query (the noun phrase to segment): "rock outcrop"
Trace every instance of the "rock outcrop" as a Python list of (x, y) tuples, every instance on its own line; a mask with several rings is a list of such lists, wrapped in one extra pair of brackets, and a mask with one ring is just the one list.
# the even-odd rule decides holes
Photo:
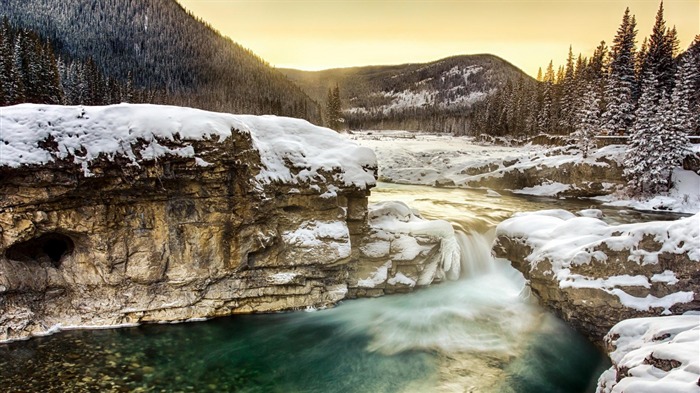
[(605, 338), (606, 349), (614, 365), (600, 376), (596, 393), (647, 392), (700, 392), (700, 314), (689, 315), (646, 318), (625, 320), (614, 326)]
[(349, 281), (349, 296), (355, 297), (376, 296), (385, 294), (409, 292), (415, 288), (446, 280), (455, 280), (459, 278), (461, 269), (460, 250), (452, 225), (448, 221), (436, 220), (424, 220), (402, 202), (383, 202), (369, 206), (369, 230), (362, 240), (360, 251), (360, 259), (362, 263), (358, 264)]
[(493, 252), (498, 257), (508, 259), (516, 269), (522, 272), (540, 302), (600, 346), (611, 327), (625, 319), (637, 317), (677, 314), (700, 309), (700, 214), (675, 221), (610, 226), (598, 219), (589, 217), (577, 217), (567, 211), (553, 210), (518, 215), (498, 225)]
[(458, 184), (473, 188), (486, 188), (500, 190), (512, 190), (516, 192), (548, 195), (556, 197), (579, 197), (583, 198), (607, 195), (615, 191), (625, 183), (623, 176), (623, 167), (615, 158), (619, 156), (619, 146), (612, 146), (594, 153), (590, 158), (584, 159), (579, 155), (564, 151), (552, 150), (548, 152), (550, 154), (503, 162), (501, 166), (495, 168), (491, 165), (478, 168), (466, 168), (462, 173), (470, 175)]
[[(294, 119), (216, 114), (185, 108), (131, 105), (92, 108), (24, 105), (2, 109), (3, 133), (0, 140), (0, 341), (45, 333), (54, 328), (121, 325), (148, 322), (179, 321), (240, 313), (273, 311), (328, 306), (348, 296), (377, 295), (393, 290), (381, 288), (366, 292), (360, 283), (368, 269), (359, 262), (365, 245), (377, 236), (368, 223), (368, 196), (376, 175), (376, 160), (372, 151), (352, 144), (331, 131)], [(440, 251), (442, 238), (415, 238), (425, 246), (411, 263), (433, 266), (432, 259)], [(414, 288), (394, 272), (386, 277), (395, 292)], [(440, 267), (417, 286), (441, 277)], [(378, 254), (371, 266), (387, 256)]]

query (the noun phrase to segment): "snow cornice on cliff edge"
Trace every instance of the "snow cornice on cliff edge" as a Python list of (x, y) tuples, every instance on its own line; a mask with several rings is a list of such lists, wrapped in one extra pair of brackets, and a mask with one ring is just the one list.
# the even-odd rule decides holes
[(224, 143), (234, 132), (249, 136), (260, 157), (260, 170), (255, 179), (261, 183), (281, 182), (292, 184), (306, 183), (315, 184), (330, 181), (323, 174), (333, 173), (334, 181), (344, 185), (365, 189), (374, 187), (377, 162), (372, 149), (360, 147), (331, 130), (313, 125), (305, 120), (273, 116), (238, 115), (210, 112), (190, 108), (142, 104), (125, 104), (89, 107), (23, 104), (0, 109), (0, 167), (18, 168), (28, 166), (39, 166), (58, 161), (71, 162), (81, 167), (84, 177), (92, 176), (91, 166), (99, 159), (113, 160), (117, 158), (126, 159), (129, 165), (138, 167), (143, 163), (165, 159), (169, 156), (193, 158), (198, 166), (209, 166), (208, 162), (196, 152), (195, 141), (214, 140)]

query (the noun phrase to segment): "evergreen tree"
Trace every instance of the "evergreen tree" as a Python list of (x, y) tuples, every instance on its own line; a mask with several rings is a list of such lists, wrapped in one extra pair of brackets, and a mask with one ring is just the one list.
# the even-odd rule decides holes
[(661, 139), (659, 133), (659, 116), (657, 104), (660, 99), (659, 84), (654, 73), (648, 72), (643, 85), (641, 95), (636, 112), (636, 121), (631, 135), (628, 144), (624, 162), (624, 174), (628, 181), (628, 186), (631, 192), (638, 195), (650, 194), (656, 192), (658, 187), (657, 181), (659, 177), (655, 172), (659, 165), (660, 145)]
[(602, 129), (609, 135), (622, 135), (628, 133), (634, 120), (634, 107), (633, 93), (635, 85), (635, 69), (634, 65), (635, 55), (636, 21), (627, 8), (623, 16), (622, 22), (613, 41), (610, 66), (610, 72), (605, 92), (606, 109), (603, 115)]
[(25, 60), (22, 33), (17, 33), (15, 39), (12, 54), (12, 70), (10, 74), (13, 79), (14, 86), (12, 94), (12, 99), (11, 104), (26, 102), (25, 93), (25, 86), (24, 82), (26, 77), (26, 73), (24, 61)]
[(542, 96), (542, 104), (537, 119), (537, 124), (539, 132), (551, 132), (553, 129), (554, 105), (553, 101), (555, 97), (554, 86), (555, 78), (553, 66), (553, 62), (550, 61), (543, 78), (543, 84), (544, 84)]
[(666, 24), (663, 14), (663, 2), (661, 2), (656, 17), (655, 23), (648, 41), (648, 51), (643, 66), (643, 72), (642, 77), (645, 78), (649, 73), (653, 73), (658, 81), (659, 85), (665, 92), (669, 93), (673, 85), (673, 81), (675, 73), (675, 66), (673, 56), (678, 44), (675, 29), (670, 31), (666, 28)]
[(693, 112), (692, 103), (693, 95), (696, 89), (695, 81), (699, 73), (698, 64), (693, 57), (688, 55), (684, 57), (677, 71), (673, 90), (668, 109), (665, 113), (664, 119), (667, 125), (665, 128), (666, 133), (663, 137), (665, 141), (664, 148), (665, 150), (666, 164), (676, 166), (680, 166), (685, 156), (690, 150), (690, 146), (688, 136), (695, 128), (695, 117)]
[[(561, 91), (559, 126), (560, 130), (564, 133), (570, 133), (573, 129), (576, 116), (576, 105), (577, 97), (576, 93), (575, 76), (574, 59), (572, 47), (570, 46), (561, 86), (562, 92)], [(580, 55), (578, 60), (582, 62)]]
[(55, 56), (53, 49), (48, 41), (41, 47), (42, 55), (42, 92), (41, 103), (55, 104), (59, 104), (63, 102), (63, 89), (62, 91), (58, 62)]
[[(694, 128), (689, 132), (693, 135), (700, 135), (700, 72), (697, 72), (692, 78), (693, 82), (691, 84), (693, 87), (689, 105), (691, 113), (691, 116), (694, 120)], [(692, 64), (692, 67), (696, 70), (700, 70), (700, 35), (697, 35), (693, 42), (683, 56), (687, 56)]]
[(340, 129), (341, 125), (344, 121), (342, 116), (340, 95), (339, 86), (337, 85), (333, 88), (328, 90), (328, 95), (326, 109), (326, 125), (327, 127), (337, 131)]
[(583, 154), (583, 158), (587, 158), (589, 152), (595, 145), (594, 137), (599, 130), (600, 124), (600, 100), (597, 90), (593, 85), (589, 85), (585, 94), (578, 112), (578, 120), (575, 133), (573, 134), (576, 138), (579, 148)]
[(11, 48), (9, 44), (11, 41), (9, 35), (10, 34), (8, 22), (5, 17), (0, 27), (0, 106), (9, 105), (12, 100), (12, 92), (14, 81), (11, 75), (13, 58)]

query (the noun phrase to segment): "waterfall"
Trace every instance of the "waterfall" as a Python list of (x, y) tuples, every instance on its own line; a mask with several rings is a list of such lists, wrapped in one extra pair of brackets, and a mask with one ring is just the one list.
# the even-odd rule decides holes
[(458, 230), (455, 234), (459, 245), (461, 256), (461, 277), (466, 278), (491, 272), (494, 270), (494, 261), (491, 252), (491, 246), (493, 238), (493, 230), (484, 234), (475, 232), (466, 233)]

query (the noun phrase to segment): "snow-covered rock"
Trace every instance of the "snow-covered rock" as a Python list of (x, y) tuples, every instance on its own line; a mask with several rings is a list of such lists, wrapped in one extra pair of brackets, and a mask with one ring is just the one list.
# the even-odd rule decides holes
[(700, 313), (689, 315), (630, 319), (622, 321), (613, 327), (605, 338), (606, 348), (614, 365), (599, 378), (597, 393), (620, 393), (624, 392), (647, 393), (665, 392), (688, 393), (700, 393)]
[(545, 211), (518, 214), (497, 226), (497, 238), (493, 248), (495, 255), (510, 260), (514, 267), (522, 272), (529, 281), (533, 292), (544, 305), (552, 309), (598, 343), (611, 327), (623, 319), (645, 316), (676, 314), (700, 308), (700, 214), (674, 221), (654, 222), (611, 226), (596, 218), (576, 216), (564, 210)]
[(564, 197), (593, 197), (613, 193), (624, 184), (621, 162), (624, 155), (624, 146), (609, 146), (596, 150), (585, 160), (577, 151), (564, 147), (547, 148), (542, 146), (530, 145), (515, 147), (476, 144), (473, 139), (446, 135), (410, 134), (411, 139), (398, 132), (377, 131), (369, 135), (365, 133), (355, 133), (352, 138), (362, 145), (373, 148), (378, 154), (381, 180), (404, 184), (433, 185), (454, 185), (458, 187), (506, 190), (529, 195)]
[(452, 280), (459, 278), (461, 269), (461, 253), (454, 229), (450, 223), (442, 220), (428, 220), (421, 218), (405, 204), (401, 202), (383, 202), (369, 206), (369, 234), (364, 238), (360, 249), (362, 261), (352, 275), (350, 283), (351, 293), (375, 295), (387, 293), (404, 292), (415, 287), (424, 286), (447, 279)]
[(80, 166), (85, 177), (94, 176), (92, 168), (105, 161), (118, 162), (122, 165), (136, 167), (145, 162), (156, 162), (170, 156), (189, 158), (198, 166), (208, 166), (207, 156), (210, 152), (197, 149), (195, 141), (214, 141), (223, 142), (235, 135), (252, 140), (251, 146), (259, 155), (259, 172), (254, 178), (262, 183), (279, 182), (298, 184), (311, 183), (326, 183), (326, 175), (343, 185), (365, 188), (375, 185), (373, 169), (376, 165), (376, 158), (372, 150), (349, 143), (332, 130), (314, 126), (304, 120), (271, 116), (235, 115), (202, 111), (198, 109), (140, 104), (126, 104), (98, 107), (75, 107), (23, 104), (1, 109), (0, 114), (2, 129), (0, 136), (0, 167), (14, 168), (55, 163), (70, 163)]
[[(363, 236), (369, 236), (367, 203), (370, 189), (375, 183), (376, 159), (373, 152), (350, 141), (332, 131), (298, 119), (231, 115), (176, 107), (126, 104), (102, 107), (73, 107), (25, 105), (0, 108), (0, 341), (60, 330), (61, 326), (84, 327), (113, 326), (147, 322), (180, 321), (239, 313), (326, 307), (348, 297), (349, 275), (358, 269)], [(392, 285), (410, 287), (410, 277), (391, 273)], [(401, 255), (410, 258), (412, 236), (406, 234)]]

